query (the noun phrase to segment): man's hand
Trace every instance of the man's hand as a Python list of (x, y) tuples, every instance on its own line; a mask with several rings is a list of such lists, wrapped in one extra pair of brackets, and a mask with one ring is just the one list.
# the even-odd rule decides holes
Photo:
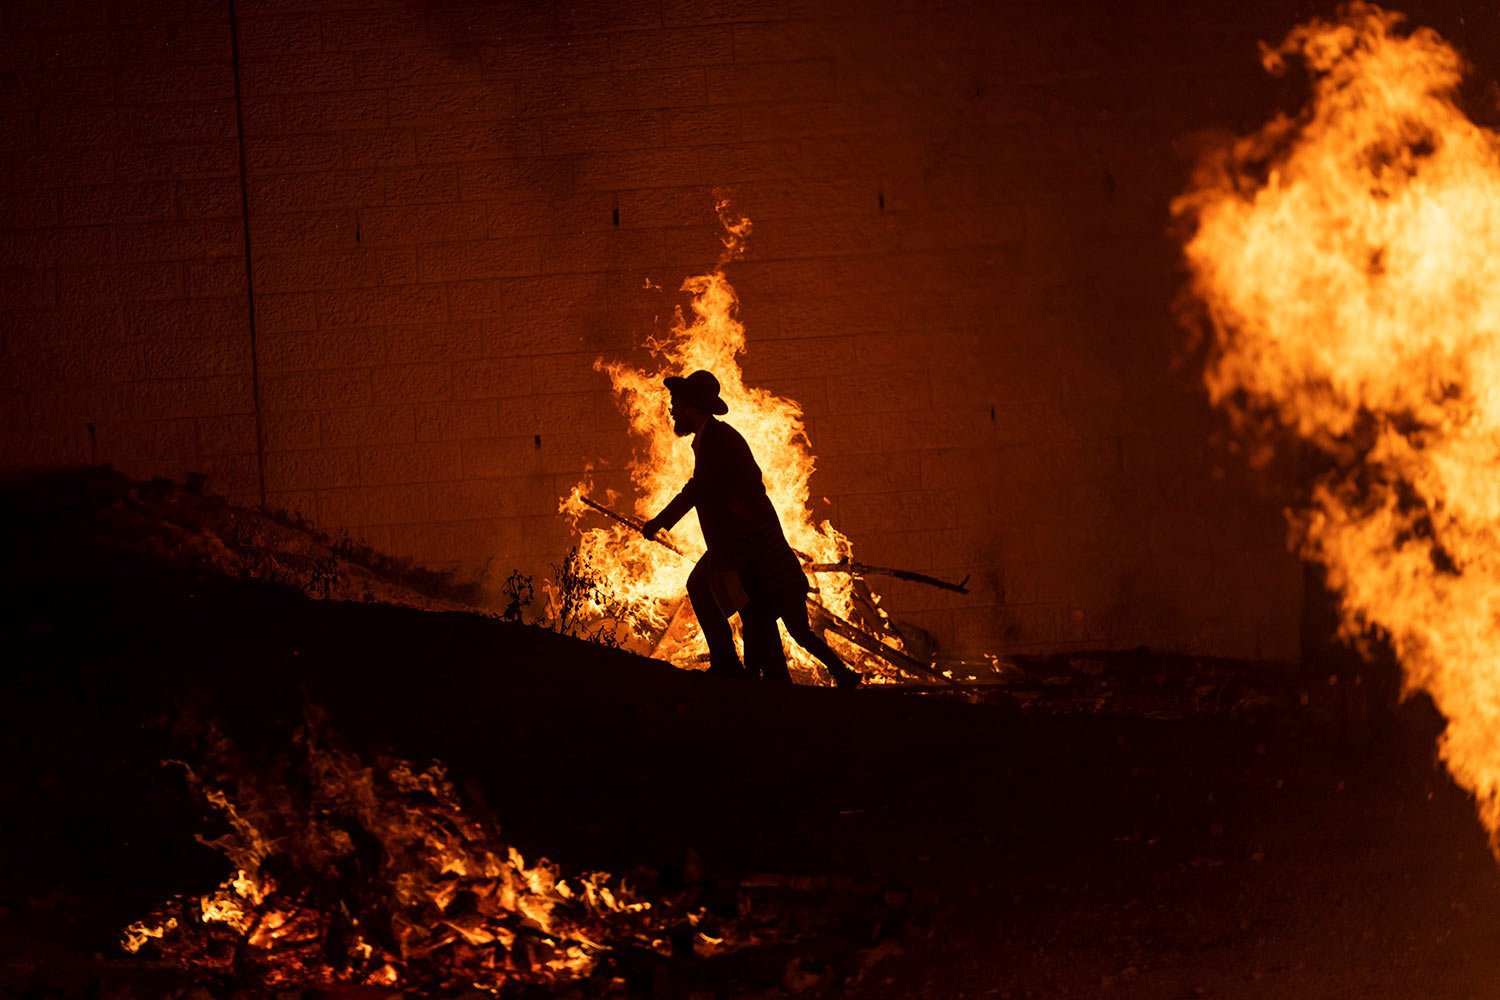
[(652, 518), (644, 523), (641, 528), (643, 536), (648, 540), (654, 541), (657, 535), (662, 529), (662, 525), (656, 518)]

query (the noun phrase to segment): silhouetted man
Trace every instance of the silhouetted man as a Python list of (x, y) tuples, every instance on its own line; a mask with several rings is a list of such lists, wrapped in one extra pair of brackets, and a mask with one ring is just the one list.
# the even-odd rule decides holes
[[(710, 651), (710, 672), (723, 675), (760, 674), (770, 681), (790, 682), (776, 622), (782, 619), (793, 639), (824, 663), (841, 687), (858, 685), (861, 675), (847, 667), (808, 622), (806, 600), (808, 585), (797, 554), (789, 547), (763, 484), (761, 471), (742, 435), (714, 417), (728, 413), (716, 377), (702, 369), (686, 377), (669, 377), (663, 381), (671, 396), (673, 427), (678, 436), (693, 435), (694, 475), (667, 507), (642, 527), (647, 539), (677, 523), (691, 509), (696, 508), (708, 551), (688, 577), (688, 595)], [(728, 617), (740, 613), (745, 647), (745, 666), (736, 654)]]

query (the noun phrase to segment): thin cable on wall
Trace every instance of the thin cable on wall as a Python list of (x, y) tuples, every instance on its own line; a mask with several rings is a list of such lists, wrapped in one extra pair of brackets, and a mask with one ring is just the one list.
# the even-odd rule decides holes
[(252, 399), (255, 429), (258, 499), (261, 506), (265, 507), (267, 501), (265, 467), (265, 435), (261, 399), (255, 301), (254, 273), (252, 260), (250, 218), (248, 199), (247, 166), (239, 54), (237, 14), (234, 0), (228, 0), (228, 6), (239, 165), (239, 178), (242, 212), (242, 228), (244, 239), (244, 258), (246, 278), (248, 327), (251, 359)]

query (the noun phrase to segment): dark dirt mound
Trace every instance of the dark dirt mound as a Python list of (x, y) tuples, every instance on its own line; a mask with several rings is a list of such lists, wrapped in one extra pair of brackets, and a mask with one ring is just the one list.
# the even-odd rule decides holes
[[(172, 892), (207, 889), (225, 875), (222, 858), (195, 842), (205, 810), (161, 759), (176, 752), (174, 723), (211, 716), (249, 753), (276, 753), (313, 700), (352, 748), (445, 762), (457, 783), (483, 797), (513, 845), (570, 867), (699, 879), (775, 925), (814, 910), (833, 914), (818, 933), (718, 962), (671, 961), (621, 988), (644, 995), (1012, 996), (1456, 997), (1488, 995), (1500, 946), (1500, 885), (1469, 805), (1429, 762), (1433, 719), (1417, 704), (1397, 714), (1392, 728), (1355, 732), (1278, 702), (1249, 713), (1147, 718), (1123, 710), (1046, 712), (897, 693), (765, 688), (714, 679), (479, 613), (307, 598), (303, 587), (227, 571), (224, 553), (195, 540), (202, 559), (180, 556), (191, 514), (137, 497), (119, 541), (98, 526), (108, 489), (88, 477), (14, 489), (4, 500), (4, 813), (0, 834), (0, 992), (109, 994), (128, 982), (137, 998), (186, 988), (178, 972), (145, 979), (113, 949), (117, 930)], [(1143, 651), (1134, 665), (1169, 678), (1185, 667)], [(1087, 679), (1105, 671), (1083, 658), (1073, 670)]]
[(202, 481), (131, 480), (107, 466), (89, 466), (23, 478), (0, 484), (0, 514), (7, 548), (34, 578), (16, 584), (47, 584), (63, 574), (99, 575), (93, 564), (148, 565), (200, 576), (250, 580), (292, 589), (312, 598), (389, 604), (433, 610), (472, 610), (483, 601), (476, 586), (404, 560), (386, 556), (346, 536), (332, 537), (302, 519), (298, 513), (242, 508), (204, 490)]

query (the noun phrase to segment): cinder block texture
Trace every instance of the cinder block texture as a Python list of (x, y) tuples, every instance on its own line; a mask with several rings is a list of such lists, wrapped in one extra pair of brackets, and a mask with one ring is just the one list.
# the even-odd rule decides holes
[[(968, 597), (878, 580), (889, 610), (963, 654), (1136, 645), (1288, 660), (1296, 655), (1302, 574), (1286, 550), (1275, 485), (1252, 475), (1222, 445), (1170, 303), (1183, 282), (1166, 206), (1186, 180), (1197, 131), (1249, 128), (1300, 99), (1295, 83), (1263, 76), (1256, 43), (1278, 38), (1304, 14), (1301, 4), (964, 3), (921, 0), (648, 0), (566, 3), (478, 0), (242, 0), (237, 6), (250, 254), (247, 267), (228, 4), (9, 4), (0, 6), (0, 369), (4, 468), (108, 460), (135, 474), (203, 473), (234, 498), (284, 505), (398, 553), (496, 582), (517, 567), (545, 578), (571, 542), (555, 503), (588, 468), (613, 483), (633, 448), (594, 359), (630, 357), (669, 321), (683, 277), (711, 268), (720, 251), (712, 192), (727, 187), (755, 225), (747, 258), (731, 267), (748, 329), (747, 380), (800, 401), (818, 463), (813, 500), (871, 562), (972, 581)], [(1477, 30), (1454, 19), (1433, 25), (1462, 45)]]
[(0, 63), (3, 67), (0, 194), (0, 380), (7, 417), (1, 456), (7, 468), (105, 460), (138, 475), (208, 473), (220, 489), (250, 496), (258, 489), (229, 23), (219, 5), (8, 4), (0, 14)]

